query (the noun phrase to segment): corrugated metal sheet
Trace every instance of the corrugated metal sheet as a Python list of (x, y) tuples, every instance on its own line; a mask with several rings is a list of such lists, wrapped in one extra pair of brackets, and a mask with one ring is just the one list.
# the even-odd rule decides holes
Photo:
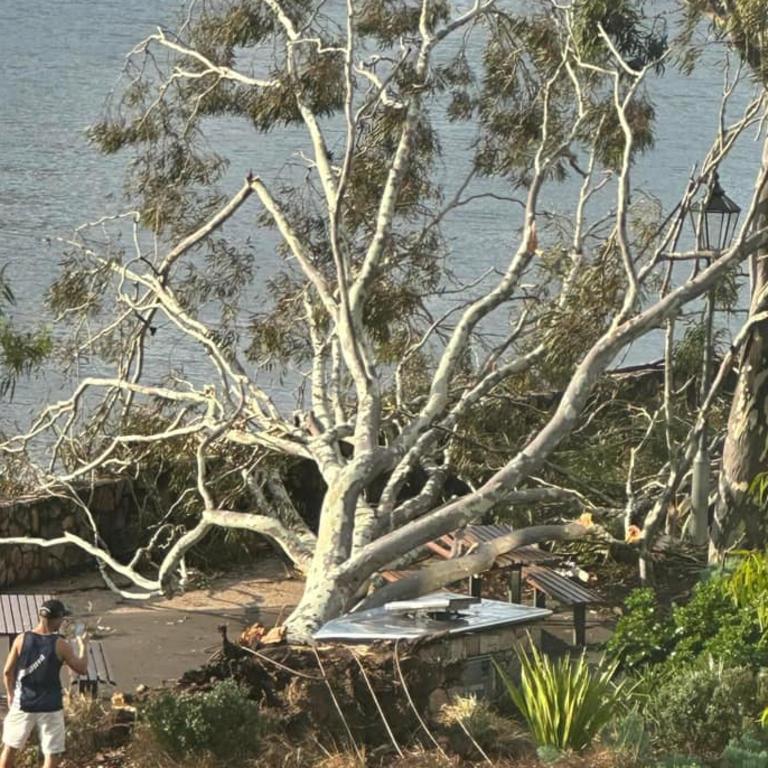
[(536, 565), (531, 565), (525, 569), (524, 573), (526, 581), (536, 588), (549, 595), (562, 604), (571, 606), (576, 605), (584, 605), (599, 602), (599, 598), (596, 594), (582, 586), (564, 577), (550, 569)]
[(445, 540), (445, 536), (443, 539), (429, 542), (425, 545), (430, 551), (445, 559), (450, 559), (452, 552), (450, 545), (446, 546), (441, 545)]
[[(538, 563), (545, 564), (553, 564), (559, 561), (558, 556), (542, 550), (535, 546), (527, 545), (517, 548), (497, 558), (497, 566), (508, 567)], [(467, 526), (459, 535), (465, 548), (473, 545), (490, 541), (513, 532), (512, 526), (501, 524), (495, 525), (475, 525)], [(428, 549), (446, 559), (450, 558), (455, 546), (455, 534), (446, 534), (434, 542), (427, 544)]]
[[(497, 564), (503, 566), (525, 565), (536, 563), (553, 563), (558, 562), (559, 558), (551, 553), (543, 551), (537, 547), (529, 545), (517, 548), (497, 558)], [(463, 535), (464, 540), (469, 544), (486, 542), (513, 532), (511, 525), (471, 525), (466, 528)]]
[(23, 632), (31, 630), (37, 625), (39, 618), (39, 611), (41, 604), (52, 597), (46, 594), (1, 594), (0, 599), (0, 635), (14, 637)]
[[(346, 615), (329, 621), (314, 634), (316, 640), (345, 640), (359, 642), (371, 642), (379, 640), (415, 639), (438, 634), (458, 635), (498, 627), (531, 623), (549, 616), (552, 612), (546, 609), (483, 599), (462, 612), (458, 618), (436, 619), (417, 612), (412, 615), (393, 614), (384, 607), (380, 607)], [(467, 597), (448, 592), (438, 592), (423, 597), (426, 601), (443, 596), (461, 600)]]
[(390, 583), (398, 581), (412, 574), (416, 571), (408, 570), (388, 570), (380, 572), (380, 574), (384, 580)]

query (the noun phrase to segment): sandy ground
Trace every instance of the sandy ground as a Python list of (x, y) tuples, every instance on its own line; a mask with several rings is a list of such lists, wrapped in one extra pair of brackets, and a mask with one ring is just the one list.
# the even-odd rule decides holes
[(140, 601), (127, 600), (106, 589), (97, 574), (60, 579), (24, 588), (25, 593), (52, 593), (73, 609), (73, 619), (85, 621), (94, 639), (102, 640), (109, 658), (118, 690), (131, 691), (141, 684), (153, 687), (175, 680), (185, 671), (204, 663), (220, 642), (218, 625), (227, 624), (231, 640), (236, 640), (243, 627), (257, 621), (269, 626), (296, 605), (304, 583), (295, 578), (278, 558), (267, 554), (248, 568), (207, 580), (204, 587), (193, 589), (181, 596), (166, 600)]

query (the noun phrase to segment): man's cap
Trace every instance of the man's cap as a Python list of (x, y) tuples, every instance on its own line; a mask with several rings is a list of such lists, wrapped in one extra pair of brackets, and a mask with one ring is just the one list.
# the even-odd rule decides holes
[(39, 609), (39, 613), (41, 617), (56, 619), (71, 615), (71, 612), (64, 603), (57, 599), (50, 599), (43, 602)]

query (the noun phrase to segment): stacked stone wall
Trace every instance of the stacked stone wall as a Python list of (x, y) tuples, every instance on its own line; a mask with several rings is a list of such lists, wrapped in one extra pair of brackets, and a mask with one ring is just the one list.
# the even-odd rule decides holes
[[(43, 497), (30, 496), (7, 501), (0, 501), (0, 538), (24, 536), (45, 539), (54, 539), (69, 531), (90, 542), (94, 542), (94, 533), (82, 509), (72, 501), (49, 496)], [(70, 573), (82, 571), (95, 566), (94, 558), (74, 545), (43, 547), (32, 545), (0, 544), (0, 589), (39, 582)], [(91, 511), (102, 541), (113, 555), (122, 560), (132, 549), (135, 537), (131, 531), (136, 519), (134, 498), (127, 481), (102, 481), (94, 488), (81, 491), (81, 497)]]

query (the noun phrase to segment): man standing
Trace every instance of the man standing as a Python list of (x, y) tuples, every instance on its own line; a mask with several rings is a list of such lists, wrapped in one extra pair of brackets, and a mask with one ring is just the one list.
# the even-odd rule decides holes
[(33, 729), (37, 729), (42, 753), (46, 759), (42, 768), (55, 768), (60, 764), (65, 747), (65, 729), (60, 675), (61, 665), (65, 664), (78, 674), (85, 674), (88, 668), (87, 653), (87, 636), (78, 636), (78, 654), (58, 632), (64, 620), (70, 613), (61, 601), (52, 599), (44, 602), (40, 609), (40, 620), (35, 629), (16, 637), (7, 658), (4, 669), (4, 678), (9, 707), (3, 726), (3, 750), (0, 759), (0, 768), (13, 768), (17, 753), (23, 749)]

